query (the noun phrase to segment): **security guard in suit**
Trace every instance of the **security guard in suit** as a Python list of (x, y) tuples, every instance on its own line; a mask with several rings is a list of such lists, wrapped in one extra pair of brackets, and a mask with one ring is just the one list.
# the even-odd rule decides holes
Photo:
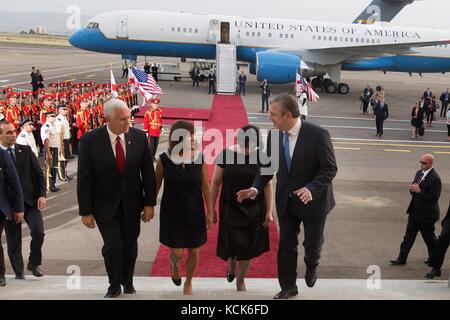
[(41, 131), (41, 138), (44, 144), (45, 159), (46, 165), (46, 177), (47, 191), (56, 192), (60, 190), (55, 186), (56, 182), (56, 178), (58, 165), (58, 150), (61, 144), (60, 139), (58, 135), (55, 123), (56, 119), (56, 114), (51, 111), (46, 113), (45, 112), (46, 119), (46, 123), (42, 126)]

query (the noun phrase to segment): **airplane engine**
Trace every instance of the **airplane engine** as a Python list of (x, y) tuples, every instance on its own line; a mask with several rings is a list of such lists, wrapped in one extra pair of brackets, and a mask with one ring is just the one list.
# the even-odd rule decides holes
[[(296, 73), (299, 72), (301, 59), (300, 56), (287, 53), (270, 51), (266, 51), (257, 53), (256, 69), (256, 73), (258, 81), (266, 79), (271, 83), (288, 83), (296, 81)], [(252, 71), (252, 66), (250, 66), (250, 71)]]

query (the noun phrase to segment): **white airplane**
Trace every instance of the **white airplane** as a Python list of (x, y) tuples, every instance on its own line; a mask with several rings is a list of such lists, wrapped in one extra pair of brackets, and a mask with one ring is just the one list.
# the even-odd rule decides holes
[[(348, 85), (341, 82), (341, 70), (349, 70), (360, 71), (373, 70), (415, 73), (441, 73), (450, 72), (450, 31), (393, 26), (386, 23), (360, 24), (321, 22), (264, 18), (166, 12), (130, 10), (105, 13), (92, 18), (85, 27), (77, 31), (69, 38), (69, 42), (75, 47), (96, 52), (121, 54), (124, 59), (136, 60), (136, 56), (157, 56), (202, 59), (216, 59), (216, 44), (228, 43), (236, 46), (237, 61), (250, 63), (250, 72), (257, 75), (258, 80), (267, 79), (272, 83), (287, 83), (296, 81), (296, 74), (300, 69), (306, 76), (315, 77), (312, 82), (316, 88), (324, 84), (325, 92), (347, 94), (350, 89)], [(322, 79), (327, 73), (330, 79)]]

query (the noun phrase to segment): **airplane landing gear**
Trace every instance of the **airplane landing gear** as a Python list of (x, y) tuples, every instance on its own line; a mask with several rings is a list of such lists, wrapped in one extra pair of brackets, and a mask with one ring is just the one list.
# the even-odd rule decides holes
[(319, 76), (315, 78), (314, 78), (311, 83), (314, 89), (317, 90), (317, 89), (321, 89), (327, 93), (332, 94), (338, 93), (344, 95), (348, 94), (350, 92), (350, 88), (347, 84), (343, 83), (338, 84), (334, 82), (330, 79), (324, 79), (323, 76)]

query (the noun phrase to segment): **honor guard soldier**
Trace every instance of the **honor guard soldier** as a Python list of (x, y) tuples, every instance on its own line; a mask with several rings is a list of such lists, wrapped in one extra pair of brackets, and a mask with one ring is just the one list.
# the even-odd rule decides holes
[(46, 171), (46, 182), (47, 190), (53, 192), (59, 191), (59, 189), (55, 187), (56, 182), (56, 178), (58, 165), (58, 150), (61, 144), (60, 139), (58, 135), (55, 123), (56, 119), (56, 114), (51, 111), (46, 113), (45, 112), (46, 119), (46, 123), (42, 126), (41, 131), (41, 138), (44, 144), (45, 155)]
[(159, 107), (160, 99), (158, 98), (152, 98), (151, 101), (151, 107), (146, 113), (144, 117), (144, 131), (148, 132), (148, 137), (151, 151), (152, 149), (153, 160), (156, 160), (155, 156), (158, 146), (160, 136), (162, 127), (162, 111)]
[(68, 110), (66, 105), (59, 105), (58, 110), (59, 114), (56, 118), (56, 122), (55, 122), (58, 135), (61, 143), (58, 154), (59, 158), (58, 165), (58, 173), (60, 181), (67, 181), (68, 179), (66, 168), (67, 168), (67, 161), (71, 156), (69, 142), (71, 136), (70, 133), (70, 126), (69, 122), (67, 118)]
[(17, 138), (16, 143), (21, 145), (25, 145), (29, 146), (37, 158), (39, 157), (39, 154), (33, 132), (34, 126), (33, 128), (33, 123), (34, 122), (29, 119), (25, 119), (20, 122), (19, 127), (21, 128), (21, 132), (19, 134)]
[(53, 97), (51, 94), (47, 94), (42, 96), (41, 110), (40, 113), (40, 120), (42, 125), (45, 124), (46, 120), (46, 118), (45, 114), (49, 112), (53, 112), (54, 114), (53, 103)]
[(78, 129), (77, 132), (77, 140), (80, 140), (82, 136), (90, 130), (89, 121), (90, 116), (90, 112), (88, 109), (90, 101), (90, 96), (89, 94), (85, 94), (76, 102), (79, 106), (79, 110), (76, 115), (76, 124)]
[(20, 120), (19, 109), (17, 105), (17, 100), (19, 96), (19, 94), (15, 92), (11, 92), (6, 95), (7, 105), (7, 107), (5, 111), (5, 116), (6, 120), (14, 125), (16, 129), (16, 131), (19, 127)]

